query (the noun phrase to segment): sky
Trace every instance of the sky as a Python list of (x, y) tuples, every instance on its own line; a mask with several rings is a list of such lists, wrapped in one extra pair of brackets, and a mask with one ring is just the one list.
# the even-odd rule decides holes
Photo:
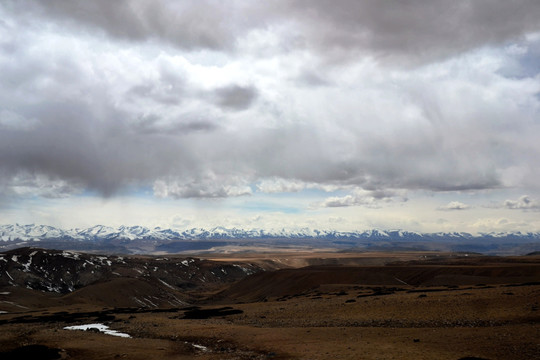
[(329, 0), (220, 1), (216, 0), (92, 0), (4, 0), (0, 2), (0, 224), (43, 224), (67, 228), (101, 225), (135, 225), (181, 228), (222, 226), (249, 229), (311, 228), (344, 231), (378, 228), (426, 232), (453, 231), (479, 232), (540, 231), (540, 2), (536, 0), (433, 0), (429, 1)]

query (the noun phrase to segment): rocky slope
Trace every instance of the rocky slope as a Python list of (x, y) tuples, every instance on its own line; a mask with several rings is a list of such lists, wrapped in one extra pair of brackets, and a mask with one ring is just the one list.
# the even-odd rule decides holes
[[(189, 257), (112, 256), (33, 248), (21, 248), (16, 250), (0, 253), (0, 310), (9, 311), (16, 310), (17, 304), (10, 304), (9, 295), (23, 292), (34, 293), (38, 296), (44, 296), (48, 299), (56, 299), (63, 303), (91, 302), (96, 304), (110, 306), (129, 306), (146, 307), (181, 306), (192, 302), (198, 294), (218, 288), (224, 284), (236, 281), (261, 270), (258, 266), (251, 264), (227, 262), (216, 262)], [(29, 304), (18, 304), (24, 307)], [(49, 307), (50, 302), (44, 300)]]

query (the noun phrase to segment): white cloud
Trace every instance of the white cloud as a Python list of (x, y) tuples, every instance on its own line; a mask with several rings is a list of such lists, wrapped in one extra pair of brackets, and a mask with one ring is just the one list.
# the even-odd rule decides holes
[(374, 191), (368, 191), (361, 189), (355, 189), (351, 194), (340, 197), (330, 197), (319, 203), (313, 205), (314, 208), (320, 207), (327, 208), (345, 207), (354, 206), (362, 206), (370, 208), (380, 208), (384, 203), (395, 202), (406, 202), (408, 199), (403, 191), (390, 190), (380, 191), (382, 190)]
[(251, 187), (241, 181), (237, 184), (233, 183), (227, 184), (222, 182), (215, 176), (212, 174), (203, 179), (194, 179), (189, 182), (181, 182), (173, 180), (172, 181), (156, 180), (153, 187), (154, 195), (160, 198), (165, 198), (169, 197), (174, 198), (222, 198), (244, 196), (253, 194)]
[(512, 232), (517, 231), (526, 232), (535, 231), (538, 227), (538, 223), (536, 223), (520, 220), (505, 218), (506, 217), (498, 218), (497, 217), (491, 218), (487, 218), (483, 217), (485, 218), (480, 218), (473, 222), (471, 227), (478, 233), (505, 232)]
[(534, 199), (532, 199), (527, 195), (523, 195), (517, 200), (505, 200), (504, 203), (504, 207), (508, 209), (528, 210), (532, 210), (539, 211), (540, 209), (540, 203)]
[(446, 211), (461, 210), (465, 210), (470, 209), (470, 206), (464, 203), (457, 201), (453, 201), (447, 204), (447, 205), (436, 208), (439, 210)]
[(264, 179), (259, 182), (256, 186), (258, 191), (266, 193), (273, 193), (294, 192), (298, 192), (305, 189), (307, 185), (303, 182), (300, 181), (288, 180), (280, 178), (275, 178), (273, 179)]
[(333, 192), (342, 189), (348, 189), (352, 186), (343, 186), (328, 184), (304, 182), (299, 180), (274, 177), (270, 178), (262, 178), (256, 185), (257, 190), (260, 192), (272, 194), (273, 193), (290, 193), (299, 192), (306, 189), (314, 189), (321, 190), (325, 192)]

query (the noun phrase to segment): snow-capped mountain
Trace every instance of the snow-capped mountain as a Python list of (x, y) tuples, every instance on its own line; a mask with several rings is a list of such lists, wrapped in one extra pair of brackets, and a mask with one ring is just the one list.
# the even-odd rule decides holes
[(261, 229), (246, 229), (215, 227), (210, 229), (194, 228), (182, 230), (157, 228), (149, 228), (141, 226), (121, 226), (116, 228), (101, 225), (97, 225), (86, 229), (71, 229), (65, 230), (45, 225), (0, 225), (0, 240), (5, 241), (75, 240), (82, 241), (110, 241), (159, 240), (163, 241), (184, 240), (249, 239), (276, 239), (280, 238), (297, 239), (365, 240), (396, 241), (464, 240), (485, 239), (520, 239), (534, 241), (540, 241), (540, 233), (523, 233), (519, 232), (509, 233), (485, 233), (477, 235), (462, 232), (442, 233), (421, 233), (398, 230), (383, 230), (375, 229), (363, 231), (354, 231), (348, 232), (303, 228), (290, 230), (286, 229), (265, 230)]
[(65, 232), (59, 229), (50, 226), (42, 225), (22, 225), (16, 224), (14, 225), (6, 225), (0, 226), (0, 239), (5, 241), (16, 240), (39, 240), (45, 238), (58, 238), (64, 236)]
[(65, 250), (78, 250), (127, 254), (132, 253), (157, 253), (250, 251), (259, 247), (282, 249), (347, 249), (383, 251), (390, 250), (459, 251), (489, 254), (525, 254), (540, 250), (540, 233), (503, 233), (499, 232), (476, 234), (461, 232), (418, 233), (399, 230), (386, 230), (374, 229), (363, 231), (347, 231), (321, 230), (308, 228), (288, 229), (246, 229), (219, 227), (209, 228), (174, 229), (164, 228), (149, 228), (141, 226), (129, 226), (111, 227), (98, 225), (85, 229), (61, 229), (44, 225), (0, 225), (0, 250), (7, 250), (25, 246)]

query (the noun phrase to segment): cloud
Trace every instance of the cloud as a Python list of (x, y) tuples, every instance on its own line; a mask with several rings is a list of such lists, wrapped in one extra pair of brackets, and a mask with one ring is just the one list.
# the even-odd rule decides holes
[(133, 98), (134, 101), (139, 101), (147, 99), (151, 99), (157, 103), (170, 106), (179, 105), (182, 101), (183, 93), (182, 84), (162, 84), (164, 85), (153, 83), (147, 83), (134, 86), (128, 91), (127, 95)]
[(179, 2), (160, 0), (150, 2), (142, 0), (122, 0), (114, 1), (100, 0), (92, 1), (76, 0), (72, 1), (54, 0), (44, 2), (33, 0), (9, 1), (14, 12), (22, 11), (29, 17), (48, 17), (54, 22), (71, 31), (85, 31), (104, 32), (107, 36), (125, 40), (142, 42), (156, 40), (171, 43), (180, 48), (187, 49), (224, 49), (234, 45), (235, 23), (233, 18), (235, 13), (224, 4), (212, 1), (185, 1)]
[(30, 130), (37, 125), (37, 119), (27, 119), (23, 117), (19, 114), (8, 110), (0, 110), (0, 130), (5, 129), (10, 130), (8, 129)]
[[(155, 176), (167, 174), (185, 168), (196, 168), (191, 165), (195, 160), (195, 154), (183, 150), (185, 145), (173, 136), (161, 133), (140, 132), (138, 127), (119, 120), (126, 115), (111, 108), (92, 109), (85, 104), (74, 103), (42, 104), (33, 108), (41, 122), (31, 131), (12, 130), (0, 132), (0, 153), (1, 167), (4, 173), (12, 177), (12, 182), (21, 174), (30, 172), (49, 178), (56, 178), (88, 188), (109, 196), (130, 185), (142, 185), (153, 180)], [(95, 118), (100, 115), (101, 121)]]
[(437, 210), (445, 211), (462, 210), (466, 210), (470, 209), (470, 206), (464, 203), (457, 201), (453, 201), (444, 206), (438, 207)]
[(500, 68), (500, 73), (507, 77), (519, 78), (534, 77), (540, 73), (540, 65), (537, 60), (540, 56), (540, 35), (537, 33), (525, 36), (523, 40), (513, 43), (505, 48), (508, 55), (508, 61)]
[(214, 91), (214, 95), (216, 99), (216, 104), (221, 107), (225, 109), (235, 110), (237, 111), (244, 110), (250, 107), (257, 97), (258, 93), (255, 87), (247, 86), (233, 85), (219, 88)]
[(161, 198), (167, 198), (167, 197), (179, 199), (180, 198), (222, 198), (244, 196), (253, 194), (251, 188), (246, 184), (242, 184), (242, 180), (238, 183), (229, 183), (228, 179), (217, 179), (214, 174), (207, 174), (207, 177), (202, 179), (194, 179), (190, 182), (182, 181), (173, 181), (155, 180), (153, 187), (154, 195)]
[[(328, 199), (322, 206), (377, 206), (389, 199), (402, 201), (403, 196), (384, 192), (424, 190), (439, 192), (535, 186), (538, 155), (538, 80), (530, 77), (508, 78), (499, 72), (514, 59), (522, 60), (523, 52), (484, 48), (536, 30), (538, 2), (522, 1), (522, 7), (497, 0), (480, 12), (482, 2), (423, 2), (343, 1), (339, 6), (329, 1), (275, 1), (256, 6), (240, 1), (229, 3), (203, 2), (83, 1), (21, 1), (3, 2), (0, 6), (0, 109), (0, 182), (9, 187), (29, 174), (109, 196), (134, 187), (153, 187), (157, 197), (222, 197), (249, 194), (253, 185), (262, 193), (291, 192), (312, 188), (349, 190), (356, 188), (366, 191)], [(269, 53), (261, 54), (243, 47), (256, 30), (268, 36)], [(518, 46), (533, 49), (538, 40), (521, 38)], [(341, 56), (346, 60), (327, 67), (320, 65)], [(393, 61), (393, 68), (381, 67), (377, 59)], [(414, 69), (408, 68), (409, 62), (425, 64)], [(487, 22), (484, 16), (501, 20)]]
[(405, 202), (408, 200), (403, 192), (386, 190), (366, 191), (361, 189), (357, 189), (351, 194), (340, 197), (330, 197), (321, 202), (312, 206), (316, 208), (321, 207), (331, 208), (338, 207), (363, 206), (370, 208), (380, 208), (382, 204), (396, 201)]
[[(185, 98), (185, 104), (179, 107), (164, 107), (158, 102), (124, 102), (122, 85), (130, 76), (113, 67), (106, 70), (116, 72), (118, 80), (112, 87), (105, 87), (101, 79), (94, 80), (82, 69), (68, 85), (59, 80), (50, 82), (47, 89), (35, 89), (45, 72), (37, 70), (36, 79), (15, 92), (0, 91), (3, 106), (24, 118), (37, 119), (32, 127), (24, 130), (11, 127), (0, 132), (1, 167), (11, 173), (31, 171), (83, 185), (108, 196), (130, 185), (151, 185), (157, 179), (172, 179), (174, 184), (191, 183), (193, 176), (201, 176), (209, 168), (222, 179), (236, 176), (255, 181), (271, 178), (342, 188), (355, 185), (366, 189), (421, 189), (445, 191), (498, 188), (501, 184), (501, 171), (513, 165), (528, 169), (538, 151), (532, 131), (524, 133), (519, 130), (529, 121), (513, 103), (527, 98), (529, 90), (506, 95), (506, 84), (514, 90), (518, 84), (494, 82), (486, 84), (491, 94), (502, 94), (487, 103), (467, 101), (468, 97), (483, 97), (483, 88), (448, 99), (447, 94), (459, 91), (450, 78), (441, 78), (435, 90), (428, 83), (418, 84), (430, 96), (408, 99), (404, 104), (401, 95), (419, 91), (406, 80), (401, 83), (401, 93), (386, 92), (385, 97), (380, 97), (385, 87), (359, 91), (350, 99), (345, 95), (319, 99), (316, 92), (304, 97), (290, 89), (283, 88), (289, 100), (275, 103), (281, 112), (271, 118), (275, 125), (268, 127), (261, 120), (268, 116), (257, 102), (251, 104), (244, 119), (237, 116), (238, 112), (223, 115), (209, 110), (206, 100)], [(512, 130), (504, 132), (491, 112), (501, 110), (514, 120)], [(406, 107), (416, 109), (418, 115), (407, 119)], [(470, 121), (456, 122), (451, 119), (465, 117)], [(216, 192), (210, 190), (199, 194), (213, 196)], [(33, 101), (30, 105), (23, 98), (23, 93)], [(287, 185), (278, 185), (285, 191), (292, 189)], [(512, 184), (519, 184), (522, 178), (515, 178)], [(264, 184), (265, 191), (277, 191)], [(146, 69), (154, 69), (154, 64), (149, 62)], [(66, 92), (66, 86), (73, 88), (72, 94)], [(484, 117), (484, 109), (494, 108)], [(23, 58), (21, 68), (29, 61)], [(132, 65), (128, 62), (123, 65), (129, 69)], [(354, 75), (364, 80), (364, 74)], [(464, 109), (462, 114), (452, 109)], [(199, 91), (187, 88), (188, 93)], [(84, 88), (85, 97), (79, 97)]]
[(140, 117), (133, 127), (134, 131), (141, 135), (147, 134), (149, 135), (153, 134), (170, 135), (174, 134), (181, 135), (186, 135), (195, 132), (210, 132), (218, 129), (219, 125), (211, 121), (200, 119), (178, 119), (178, 121), (173, 122), (169, 121), (165, 121), (157, 116)]
[(537, 226), (531, 222), (526, 221), (517, 219), (497, 218), (479, 218), (473, 223), (471, 225), (475, 232), (481, 233), (504, 232), (524, 231), (524, 228), (526, 233)]
[(424, 63), (454, 56), (474, 48), (502, 43), (539, 30), (540, 4), (534, 0), (522, 0), (515, 2), (500, 0), (456, 0), (451, 4), (443, 0), (402, 2), (398, 0), (387, 1), (367, 0), (283, 0), (254, 4), (248, 1), (220, 2), (209, 0), (188, 0), (180, 2), (160, 0), (150, 2), (142, 0), (92, 1), (76, 0), (72, 1), (52, 0), (45, 2), (34, 0), (10, 0), (7, 9), (31, 24), (37, 19), (46, 19), (65, 30), (79, 32), (103, 33), (110, 38), (137, 42), (160, 41), (188, 51), (205, 49), (232, 52), (253, 33), (281, 29), (279, 40), (272, 45), (281, 53), (306, 49), (316, 52), (322, 57), (334, 61), (355, 61), (361, 56), (370, 56), (389, 63)]
[(296, 79), (300, 85), (308, 87), (321, 87), (330, 86), (333, 84), (328, 80), (326, 79), (320, 74), (315, 71), (311, 70), (304, 70), (298, 75)]
[(503, 204), (505, 208), (515, 210), (513, 209), (520, 210), (530, 210), (539, 211), (540, 209), (540, 204), (537, 200), (532, 199), (527, 195), (523, 195), (517, 200), (505, 200)]
[(290, 24), (292, 34), (302, 39), (307, 46), (329, 58), (351, 61), (361, 56), (373, 56), (386, 62), (395, 63), (424, 63), (456, 55), (474, 48), (500, 43), (517, 38), (526, 33), (540, 30), (540, 26), (537, 20), (540, 15), (540, 4), (533, 0), (521, 0), (516, 3), (502, 0), (492, 1), (483, 0), (479, 1), (457, 0), (451, 4), (443, 0), (437, 0), (427, 3), (423, 1), (412, 1), (342, 0), (337, 2), (325, 0), (282, 0), (269, 3), (270, 7), (279, 19)]
[(306, 188), (306, 184), (300, 181), (288, 180), (280, 178), (275, 179), (264, 179), (256, 185), (258, 191), (265, 193), (274, 193), (297, 192), (301, 191)]
[(81, 193), (83, 189), (82, 187), (62, 179), (52, 179), (42, 175), (29, 173), (23, 174), (20, 173), (1, 184), (2, 192), (2, 196), (14, 197), (16, 198), (35, 197), (37, 196), (50, 199), (65, 198)]
[(311, 182), (311, 183), (302, 181), (300, 180), (274, 177), (272, 178), (262, 178), (256, 185), (257, 191), (265, 193), (290, 193), (299, 192), (306, 189), (315, 189), (327, 192), (331, 192), (343, 189), (349, 189), (351, 186), (343, 186)]

